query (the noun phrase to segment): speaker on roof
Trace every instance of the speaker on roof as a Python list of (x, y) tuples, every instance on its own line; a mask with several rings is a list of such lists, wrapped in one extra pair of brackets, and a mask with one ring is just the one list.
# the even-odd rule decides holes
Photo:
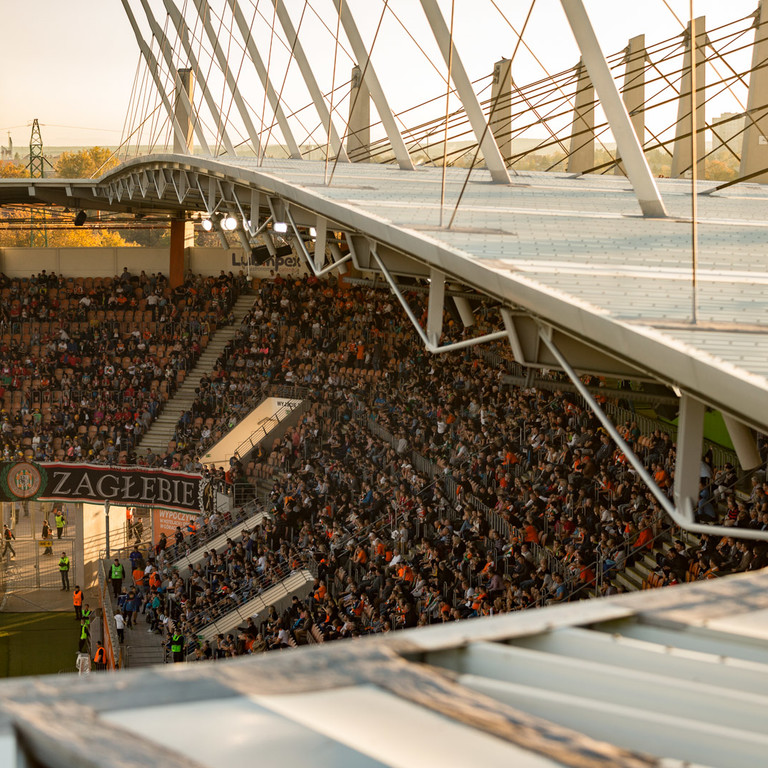
[(276, 249), (276, 257), (283, 257), (292, 255), (293, 251), (292, 247), (289, 245), (284, 245)]
[(261, 266), (269, 260), (270, 256), (269, 249), (265, 246), (257, 246), (251, 248), (251, 255), (250, 253), (251, 264), (257, 266)]
[(83, 226), (87, 219), (87, 214), (84, 210), (80, 210), (75, 217), (74, 222), (74, 226), (81, 227)]

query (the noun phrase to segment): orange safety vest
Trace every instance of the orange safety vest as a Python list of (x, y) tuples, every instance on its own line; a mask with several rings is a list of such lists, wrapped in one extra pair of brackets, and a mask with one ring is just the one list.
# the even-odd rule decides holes
[(94, 663), (105, 663), (106, 659), (105, 650), (103, 647), (99, 646), (94, 656)]
[(73, 594), (73, 606), (81, 606), (83, 602), (83, 594), (82, 590), (76, 590)]

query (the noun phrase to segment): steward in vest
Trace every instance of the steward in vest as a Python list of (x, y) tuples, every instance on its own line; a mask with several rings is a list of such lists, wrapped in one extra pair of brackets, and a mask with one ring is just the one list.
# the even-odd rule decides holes
[(123, 579), (125, 576), (125, 567), (120, 563), (119, 559), (115, 558), (114, 562), (111, 566), (110, 571), (110, 579), (113, 589), (113, 593), (116, 600), (119, 597), (121, 592)]
[(69, 575), (70, 561), (65, 552), (63, 552), (59, 561), (59, 567), (62, 584), (62, 591), (69, 591), (70, 589)]
[(99, 642), (96, 652), (93, 657), (94, 667), (97, 670), (102, 670), (106, 668), (106, 653), (103, 645)]
[(82, 618), (83, 593), (79, 586), (76, 585), (73, 594), (73, 603), (76, 619), (79, 620)]
[(170, 649), (172, 653), (174, 663), (184, 661), (184, 638), (182, 634), (175, 631), (171, 638), (170, 645)]
[(85, 648), (89, 641), (89, 626), (85, 621), (81, 621), (81, 629), (79, 643), (78, 648), (79, 652), (83, 652)]
[(57, 532), (57, 538), (60, 539), (62, 538), (64, 528), (66, 521), (62, 512), (58, 511), (55, 516), (55, 521)]
[(90, 609), (88, 604), (84, 604), (82, 611), (82, 619), (85, 623), (88, 628), (90, 628), (90, 623), (92, 615), (92, 610)]

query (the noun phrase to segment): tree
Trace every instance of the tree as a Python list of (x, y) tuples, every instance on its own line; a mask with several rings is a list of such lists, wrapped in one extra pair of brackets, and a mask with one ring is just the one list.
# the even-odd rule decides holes
[(102, 175), (116, 166), (119, 162), (117, 158), (112, 156), (112, 152), (107, 148), (95, 146), (91, 148), (81, 150), (77, 152), (65, 152), (60, 155), (55, 165), (55, 172), (58, 177), (71, 179), (80, 178), (90, 178)]
[(0, 162), (0, 178), (24, 178), (29, 177), (29, 172), (26, 167), (11, 161)]

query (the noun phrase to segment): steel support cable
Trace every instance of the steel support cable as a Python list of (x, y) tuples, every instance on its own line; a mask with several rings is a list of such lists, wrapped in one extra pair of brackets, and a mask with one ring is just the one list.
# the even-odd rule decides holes
[[(555, 87), (551, 92), (542, 95), (542, 99), (547, 99), (547, 101), (539, 101), (536, 105), (538, 110), (542, 107), (549, 107), (554, 104), (550, 111), (542, 116), (545, 121), (572, 114), (574, 110), (570, 106), (564, 111), (555, 113), (555, 110), (559, 110), (563, 105), (570, 101), (568, 96), (562, 92), (561, 87)], [(534, 153), (542, 149), (559, 143), (559, 141), (549, 141), (545, 139), (530, 150), (510, 156), (509, 162), (513, 164), (518, 159), (528, 154)], [(540, 124), (540, 119), (518, 127), (511, 132), (512, 140)], [(571, 83), (575, 81), (577, 75), (574, 69), (571, 73)], [(527, 109), (517, 114), (513, 115), (513, 119), (527, 113)], [(560, 92), (560, 96), (552, 99), (549, 97), (556, 92)]]
[(441, 79), (445, 80), (444, 76), (438, 66), (422, 47), (394, 10), (390, 6), (388, 9), (398, 23), (418, 49), (426, 59)]
[[(389, 0), (383, 0), (384, 5), (378, 21), (374, 35), (360, 79), (360, 83), (365, 83), (365, 76), (370, 64), (384, 17), (386, 13)], [(342, 143), (348, 135), (351, 118), (360, 95), (360, 88), (358, 88), (350, 108), (350, 117), (346, 122), (341, 139)], [(326, 184), (330, 186), (332, 182), (338, 162), (338, 157), (335, 157), (330, 176)]]
[[(130, 140), (134, 133), (140, 130), (141, 126), (152, 117), (152, 113), (146, 117), (144, 119), (126, 138), (122, 140), (119, 146), (113, 151), (110, 154), (101, 166), (92, 174), (90, 178), (96, 178), (101, 170), (115, 157), (117, 156), (120, 151)], [(163, 104), (158, 104), (152, 112), (158, 111)]]
[[(141, 82), (134, 112), (131, 118), (131, 123), (128, 129), (131, 131), (139, 119), (143, 116), (152, 113), (157, 105), (161, 103), (159, 93), (153, 93), (153, 89), (148, 86), (148, 81), (150, 76), (148, 66), (143, 56), (140, 52), (140, 65), (143, 69)], [(142, 128), (136, 139), (137, 142), (135, 155), (138, 155), (144, 130), (144, 123), (142, 123)], [(151, 134), (153, 118), (148, 128)], [(154, 103), (154, 107), (150, 110), (149, 103)], [(131, 149), (129, 147), (126, 153), (126, 159)]]
[[(501, 11), (493, 0), (491, 2), (513, 32), (517, 35), (517, 33), (514, 27), (506, 16)], [(547, 72), (546, 68), (526, 43), (523, 40), (523, 44), (540, 67), (546, 72)], [(610, 156), (611, 154), (603, 145), (603, 148)], [(674, 40), (676, 38), (670, 38), (670, 40)], [(600, 143), (602, 147), (602, 142), (600, 142)], [(678, 41), (677, 45), (679, 45)]]
[[(261, 118), (262, 132), (260, 139), (262, 148), (259, 160), (259, 166), (262, 166), (268, 147), (263, 138), (266, 115), (266, 106), (270, 80), (269, 78), (271, 66), (272, 52), (275, 35), (276, 7), (273, 3), (272, 9), (273, 11), (270, 26), (270, 35), (265, 79)], [(271, 125), (276, 121), (274, 114)], [(259, 0), (257, 0), (256, 9), (258, 11)]]
[[(759, 133), (762, 138), (768, 141), (768, 137), (751, 114), (747, 108), (736, 95), (729, 86), (728, 90), (737, 102), (747, 119), (751, 124)], [(709, 46), (717, 58), (721, 59), (723, 63), (731, 72), (745, 87), (749, 87), (743, 77), (736, 72), (732, 66), (710, 42)], [(768, 61), (768, 57), (751, 69), (744, 74), (752, 74), (763, 66)], [(710, 60), (710, 65), (718, 76), (721, 76)], [(718, 135), (718, 139), (722, 140)]]
[(141, 56), (138, 60), (127, 108), (121, 133), (121, 147), (123, 137), (131, 131), (135, 117), (136, 110), (138, 106), (137, 100), (137, 92), (139, 81), (139, 77), (141, 66)]
[[(675, 95), (661, 102), (657, 102), (653, 104), (646, 105), (643, 111), (648, 112), (678, 101), (680, 95), (675, 86), (671, 82), (669, 85), (657, 93), (656, 96), (671, 88), (674, 91)], [(668, 152), (665, 145), (674, 143), (675, 139), (673, 138), (663, 142), (659, 142), (658, 146), (651, 146), (645, 145), (643, 148), (645, 152), (651, 151), (655, 149), (662, 148)], [(590, 172), (615, 165), (621, 159), (618, 158), (594, 167), (585, 172)], [(679, 121), (676, 117), (674, 122), (663, 129), (660, 133), (662, 134), (675, 127)], [(706, 99), (705, 104), (719, 95), (726, 89), (724, 88)], [(716, 81), (707, 85), (707, 89), (716, 87), (718, 85), (722, 84), (722, 81)], [(551, 146), (551, 143), (539, 146), (546, 147)], [(553, 117), (559, 117), (566, 113), (562, 113)], [(684, 115), (681, 120), (686, 119)], [(649, 128), (650, 133), (654, 134)]]

